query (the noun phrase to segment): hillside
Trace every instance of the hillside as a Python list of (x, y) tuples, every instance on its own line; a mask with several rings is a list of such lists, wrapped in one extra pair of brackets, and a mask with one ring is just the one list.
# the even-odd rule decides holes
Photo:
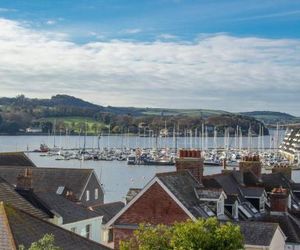
[[(237, 125), (242, 129), (243, 134), (247, 134), (250, 124), (254, 133), (258, 134), (259, 128), (265, 125), (256, 119), (252, 114), (248, 115), (236, 114), (220, 110), (194, 109), (175, 109), (153, 108), (117, 107), (106, 107), (94, 104), (72, 96), (64, 95), (57, 95), (47, 99), (26, 98), (22, 95), (14, 98), (0, 98), (0, 133), (17, 133), (29, 127), (41, 128), (44, 134), (53, 131), (54, 125), (56, 130), (64, 133), (67, 132), (77, 134), (86, 131), (89, 133), (109, 132), (116, 133), (131, 133), (135, 134), (140, 132), (149, 131), (158, 134), (160, 129), (166, 126), (171, 132), (175, 126), (179, 128), (181, 133), (191, 129), (200, 131), (203, 124), (209, 128), (207, 132), (212, 133), (215, 126), (220, 136), (224, 133), (225, 128), (229, 128), (230, 133), (234, 135)], [(269, 131), (265, 129), (265, 135)]]
[(276, 123), (283, 124), (287, 124), (300, 122), (300, 118), (298, 117), (296, 117), (286, 113), (269, 111), (255, 111), (251, 112), (245, 112), (239, 113), (246, 116), (252, 117), (268, 125), (275, 125)]

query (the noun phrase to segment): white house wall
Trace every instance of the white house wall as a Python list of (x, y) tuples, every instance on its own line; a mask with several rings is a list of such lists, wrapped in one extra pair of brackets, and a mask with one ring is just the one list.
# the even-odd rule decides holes
[(280, 228), (278, 227), (271, 242), (270, 247), (269, 249), (272, 250), (284, 250), (285, 248), (285, 236), (282, 232)]
[(62, 227), (70, 231), (71, 231), (72, 228), (76, 228), (76, 232), (75, 233), (85, 237), (84, 233), (87, 225), (91, 225), (91, 230), (90, 239), (99, 243), (102, 242), (102, 217), (97, 217), (93, 218), (85, 220), (67, 224), (61, 225), (61, 227)]

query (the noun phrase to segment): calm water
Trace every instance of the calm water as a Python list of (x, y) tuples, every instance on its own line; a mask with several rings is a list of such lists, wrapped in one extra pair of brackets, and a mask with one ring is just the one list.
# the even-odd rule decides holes
[[(76, 160), (62, 161), (56, 161), (54, 157), (40, 157), (40, 153), (31, 153), (27, 155), (32, 159), (34, 163), (40, 167), (59, 167), (82, 168), (93, 168), (103, 184), (105, 192), (105, 202), (123, 200), (127, 192), (130, 187), (136, 187), (141, 188), (158, 172), (174, 171), (174, 166), (128, 166), (126, 162), (114, 161), (86, 161), (84, 162)], [(46, 136), (0, 136), (0, 152), (33, 150), (38, 148), (42, 142), (52, 146), (55, 138)], [(109, 137), (102, 137), (99, 142), (100, 147), (119, 147), (123, 146), (136, 147), (148, 147), (156, 144), (155, 139), (153, 138), (111, 136)], [(56, 145), (66, 148), (83, 147), (83, 138), (76, 136), (56, 137)], [(178, 147), (198, 146), (202, 144), (199, 139), (191, 138), (178, 138)], [(97, 137), (89, 136), (86, 140), (86, 146), (91, 148), (98, 146)], [(173, 138), (163, 138), (157, 141), (158, 146), (173, 146)], [(221, 167), (205, 167), (204, 172), (205, 175), (210, 174), (221, 172)], [(269, 149), (270, 137), (266, 136), (264, 140), (265, 147)], [(300, 171), (293, 172), (293, 179), (300, 180)], [(224, 146), (224, 138), (218, 138), (218, 146)], [(213, 138), (208, 138), (208, 146), (211, 147), (214, 145)], [(257, 138), (253, 138), (252, 146), (257, 147), (258, 143)], [(243, 145), (247, 146), (248, 139), (243, 137)], [(234, 138), (231, 138), (229, 143), (234, 146)], [(281, 139), (283, 134), (281, 131)]]

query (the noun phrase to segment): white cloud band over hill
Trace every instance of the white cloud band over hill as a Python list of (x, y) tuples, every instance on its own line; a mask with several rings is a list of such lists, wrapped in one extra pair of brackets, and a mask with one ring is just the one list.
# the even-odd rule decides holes
[(0, 19), (0, 96), (14, 96), (21, 93), (33, 97), (47, 97), (57, 93), (71, 94), (99, 104), (117, 106), (139, 106), (189, 108), (205, 108), (222, 109), (230, 111), (265, 110), (274, 110), (290, 112), (299, 116), (300, 70), (300, 40), (292, 39), (266, 39), (254, 37), (236, 37), (225, 34), (216, 34), (208, 36), (199, 36), (198, 40), (192, 42), (178, 41), (166, 41), (146, 42), (114, 40), (110, 41), (81, 44), (70, 42), (65, 34), (34, 30), (27, 24), (6, 19)]

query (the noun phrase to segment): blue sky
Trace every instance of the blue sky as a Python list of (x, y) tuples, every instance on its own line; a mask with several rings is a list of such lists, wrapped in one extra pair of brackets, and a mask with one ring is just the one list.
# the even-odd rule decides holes
[(153, 0), (149, 1), (135, 0), (126, 1), (108, 0), (104, 1), (94, 0), (51, 0), (46, 1), (30, 0), (0, 0), (0, 51), (4, 56), (0, 58), (1, 96), (7, 95), (12, 96), (22, 93), (30, 96), (45, 97), (61, 92), (78, 96), (103, 105), (225, 109), (231, 111), (266, 110), (278, 110), (300, 115), (299, 107), (300, 78), (300, 1), (282, 0), (263, 1), (251, 0), (198, 0)]
[(162, 34), (168, 34), (179, 37), (178, 39), (190, 41), (205, 33), (227, 33), (239, 36), (254, 36), (274, 38), (300, 38), (300, 1), (290, 0), (216, 0), (151, 0), (147, 1), (135, 0), (79, 0), (75, 1), (69, 0), (45, 0), (41, 1), (33, 0), (1, 0), (0, 6), (3, 10), (1, 16), (16, 20), (30, 22), (35, 28), (69, 33), (74, 42), (86, 42), (96, 38), (92, 36), (95, 32), (103, 39), (133, 39), (145, 41), (153, 41)]

